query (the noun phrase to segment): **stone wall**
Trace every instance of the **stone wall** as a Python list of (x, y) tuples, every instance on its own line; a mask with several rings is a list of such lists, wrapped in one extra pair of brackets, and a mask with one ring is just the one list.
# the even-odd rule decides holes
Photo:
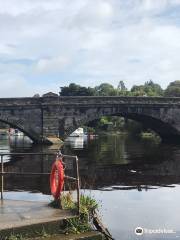
[(29, 136), (35, 143), (43, 142), (48, 143), (48, 139), (57, 138), (64, 138), (74, 131), (77, 128), (103, 116), (108, 116), (112, 115), (119, 116), (123, 116), (140, 122), (146, 126), (153, 129), (157, 132), (164, 138), (171, 139), (180, 138), (180, 98), (145, 97), (59, 97), (53, 97), (25, 98), (6, 98), (0, 99), (0, 121), (7, 123), (11, 126), (19, 129)]

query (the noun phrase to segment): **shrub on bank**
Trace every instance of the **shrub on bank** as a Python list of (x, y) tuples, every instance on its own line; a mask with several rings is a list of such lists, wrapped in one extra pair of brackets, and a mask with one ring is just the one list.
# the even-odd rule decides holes
[[(74, 217), (75, 218), (67, 219), (65, 220), (64, 233), (66, 234), (73, 233), (77, 233), (75, 234), (86, 232), (92, 230), (93, 226), (92, 224), (94, 211), (98, 209), (98, 205), (97, 201), (89, 196), (84, 195), (80, 195), (80, 210), (79, 215)], [(61, 205), (61, 208), (66, 210), (70, 210), (77, 214), (78, 210), (77, 202), (74, 201), (71, 193), (67, 193), (62, 195), (60, 200), (51, 202), (50, 205), (53, 207), (59, 208)]]

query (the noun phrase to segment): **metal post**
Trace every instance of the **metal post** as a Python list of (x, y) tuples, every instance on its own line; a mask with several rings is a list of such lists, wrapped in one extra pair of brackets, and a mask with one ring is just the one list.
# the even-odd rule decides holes
[(4, 165), (3, 160), (3, 155), (1, 155), (1, 200), (3, 200), (3, 196), (4, 186), (4, 176), (3, 175), (4, 171), (4, 167), (3, 163)]
[(77, 200), (78, 214), (80, 214), (80, 186), (79, 173), (78, 158), (76, 155), (76, 176), (77, 190)]

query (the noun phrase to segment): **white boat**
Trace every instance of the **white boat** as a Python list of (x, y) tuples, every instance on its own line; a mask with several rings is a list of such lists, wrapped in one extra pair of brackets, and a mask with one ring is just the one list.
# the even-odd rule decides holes
[(83, 128), (80, 128), (76, 129), (72, 134), (71, 132), (70, 137), (82, 137), (86, 134), (84, 134), (84, 129)]
[(9, 131), (9, 135), (12, 136), (24, 136), (24, 133), (18, 130), (19, 129), (10, 128)]
[(84, 145), (87, 141), (87, 134), (85, 134), (83, 128), (79, 128), (73, 132), (66, 140), (66, 143), (70, 144), (72, 148), (77, 149), (83, 149), (84, 147)]

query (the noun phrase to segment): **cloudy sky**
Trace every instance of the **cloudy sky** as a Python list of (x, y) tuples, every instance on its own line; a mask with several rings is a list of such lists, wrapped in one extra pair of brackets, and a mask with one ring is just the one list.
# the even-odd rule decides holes
[(150, 79), (160, 84), (165, 88), (169, 82), (180, 79), (180, 0), (5, 0), (0, 0), (0, 97), (25, 96), (31, 96), (37, 93), (41, 94), (50, 91), (58, 92), (60, 86), (68, 85), (71, 82), (87, 86), (94, 86), (104, 82), (108, 82), (116, 86), (120, 80), (124, 80), (127, 87), (129, 88), (134, 84), (141, 84)]

